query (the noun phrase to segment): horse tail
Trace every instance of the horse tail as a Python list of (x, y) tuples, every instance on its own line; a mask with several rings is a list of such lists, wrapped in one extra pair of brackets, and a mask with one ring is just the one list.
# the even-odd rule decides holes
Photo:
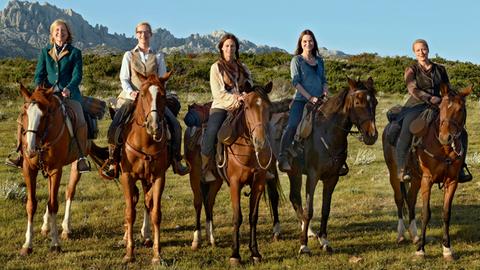
[(109, 157), (108, 151), (108, 147), (101, 147), (97, 145), (92, 141), (91, 141), (89, 154), (92, 159), (98, 166), (102, 166)]
[(279, 178), (278, 172), (276, 167), (270, 167), (269, 171), (274, 174), (274, 178), (267, 179), (266, 184), (266, 190), (264, 198), (269, 208), (271, 217), (278, 218), (278, 213), (276, 215), (273, 211), (278, 212), (278, 209), (279, 204), (283, 204), (286, 200)]

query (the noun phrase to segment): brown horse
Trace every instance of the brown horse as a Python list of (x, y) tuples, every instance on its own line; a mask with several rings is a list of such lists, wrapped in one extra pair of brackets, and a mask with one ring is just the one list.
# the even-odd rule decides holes
[[(361, 134), (361, 140), (368, 145), (374, 144), (378, 135), (375, 123), (375, 111), (377, 103), (372, 77), (365, 81), (355, 81), (348, 78), (349, 87), (326, 101), (315, 113), (314, 117), (312, 134), (304, 142), (304, 153), (293, 159), (292, 170), (288, 172), (290, 183), (290, 200), (301, 224), (302, 230), (300, 239), (301, 245), (299, 253), (310, 253), (308, 246), (308, 228), (313, 215), (313, 204), (314, 194), (317, 183), (321, 179), (323, 183), (321, 226), (317, 237), (323, 249), (332, 252), (327, 239), (327, 226), (330, 210), (332, 195), (339, 178), (339, 171), (347, 157), (347, 137), (354, 124)], [(306, 210), (303, 209), (301, 196), (302, 174), (307, 174), (306, 187)]]
[[(462, 145), (462, 139), (465, 143), (468, 136), (464, 127), (466, 119), (466, 98), (472, 91), (471, 86), (457, 93), (450, 90), (446, 84), (440, 86), (442, 99), (438, 109), (438, 115), (414, 143), (415, 148), (414, 161), (419, 166), (420, 174), (412, 174), (411, 187), (407, 196), (400, 190), (401, 184), (396, 172), (396, 166), (391, 149), (386, 153), (390, 158), (386, 159), (390, 172), (390, 180), (394, 189), (400, 219), (404, 197), (407, 203), (411, 224), (415, 229), (413, 236), (416, 240), (415, 209), (416, 198), (419, 190), (421, 190), (422, 202), (422, 231), (420, 240), (417, 248), (416, 255), (423, 258), (425, 253), (426, 229), (431, 216), (430, 204), (431, 188), (436, 183), (444, 188), (443, 213), (443, 257), (447, 260), (453, 260), (454, 258), (451, 246), (449, 230), (453, 198), (458, 184), (458, 176), (466, 156), (466, 145)], [(399, 238), (401, 232), (399, 229)]]
[(241, 190), (245, 185), (249, 185), (251, 189), (249, 206), (250, 240), (249, 246), (251, 253), (251, 258), (255, 264), (261, 260), (256, 237), (256, 228), (258, 220), (258, 211), (260, 199), (265, 189), (267, 171), (271, 164), (273, 156), (273, 151), (269, 143), (267, 132), (267, 127), (269, 119), (269, 108), (271, 104), (268, 95), (272, 88), (272, 83), (269, 83), (263, 87), (256, 86), (246, 91), (243, 96), (244, 98), (242, 109), (244, 115), (238, 123), (243, 126), (244, 133), (239, 135), (233, 144), (225, 147), (225, 164), (219, 168), (219, 173), (224, 176), (230, 187), (230, 191), (233, 214), (233, 236), (232, 253), (230, 260), (230, 265), (239, 265), (241, 260), (239, 251), (240, 243), (240, 237), (239, 230), (242, 223), (242, 216), (240, 204)]
[[(208, 114), (212, 102), (203, 105), (197, 104), (189, 105), (187, 115), (198, 115), (197, 125), (188, 127), (185, 131), (184, 138), (184, 146), (185, 156), (191, 167), (190, 175), (190, 184), (194, 197), (193, 201), (195, 210), (196, 218), (195, 227), (192, 244), (191, 246), (192, 250), (197, 250), (201, 245), (202, 240), (201, 233), (201, 217), (202, 205), (205, 210), (206, 222), (206, 240), (213, 246), (215, 246), (215, 242), (213, 220), (213, 208), (217, 194), (223, 182), (223, 180), (218, 173), (214, 173), (215, 179), (214, 181), (207, 182), (203, 180), (200, 149), (201, 144), (202, 130), (201, 124), (205, 126), (208, 120)], [(278, 211), (278, 207), (280, 196), (278, 188), (279, 180), (274, 161), (272, 161), (270, 170), (274, 178), (267, 182), (267, 187), (268, 197), (273, 218), (273, 237), (276, 241), (280, 236), (280, 225)]]
[[(24, 158), (22, 170), (28, 192), (26, 208), (28, 219), (26, 239), (19, 254), (26, 255), (32, 253), (33, 227), (33, 218), (37, 208), (36, 189), (36, 177), (40, 170), (48, 180), (48, 186), (49, 194), (46, 212), (44, 216), (44, 223), (42, 227), (42, 234), (46, 235), (50, 231), (52, 241), (51, 246), (52, 251), (61, 251), (56, 222), (56, 217), (58, 210), (58, 194), (62, 173), (62, 167), (72, 163), (69, 182), (66, 191), (66, 205), (64, 219), (62, 225), (63, 229), (62, 238), (67, 239), (71, 229), (70, 221), (71, 211), (71, 206), (75, 193), (75, 189), (80, 177), (76, 164), (79, 157), (79, 146), (85, 154), (95, 154), (95, 149), (100, 149), (92, 142), (87, 140), (87, 126), (85, 122), (74, 130), (80, 144), (75, 143), (71, 136), (66, 123), (66, 114), (68, 108), (64, 106), (61, 99), (55, 95), (53, 88), (49, 89), (38, 86), (32, 94), (22, 84), (19, 89), (25, 101), (21, 117), (23, 133), (22, 138), (22, 154)], [(70, 117), (75, 124), (75, 115)]]
[(170, 164), (167, 136), (167, 124), (164, 120), (164, 112), (166, 104), (166, 96), (165, 83), (171, 75), (170, 71), (162, 77), (151, 74), (148, 78), (138, 74), (143, 83), (136, 101), (132, 119), (125, 127), (125, 144), (122, 148), (121, 167), (121, 174), (120, 181), (123, 187), (126, 206), (125, 211), (126, 235), (126, 254), (123, 260), (126, 264), (135, 260), (134, 250), (133, 227), (136, 216), (136, 205), (139, 195), (135, 185), (137, 179), (141, 181), (145, 197), (145, 205), (153, 226), (153, 254), (152, 263), (160, 263), (160, 225), (162, 216), (161, 207), (161, 198), (165, 183), (165, 173)]

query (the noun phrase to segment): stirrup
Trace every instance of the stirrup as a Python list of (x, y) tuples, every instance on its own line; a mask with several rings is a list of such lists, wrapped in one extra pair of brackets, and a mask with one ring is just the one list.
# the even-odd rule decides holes
[[(465, 165), (461, 168), (458, 179), (458, 183), (463, 183), (470, 182), (473, 178), (473, 177), (465, 163)], [(466, 174), (464, 170), (464, 168), (466, 170)]]
[(118, 163), (113, 160), (109, 159), (107, 159), (104, 163), (99, 169), (99, 173), (102, 178), (109, 180), (113, 180), (119, 176), (118, 171)]
[(17, 154), (17, 152), (13, 152), (15, 153), (10, 153), (7, 157), (5, 161), (5, 165), (12, 167), (21, 169), (23, 164), (23, 156), (20, 154), (19, 153), (17, 158), (12, 157), (14, 156), (12, 155)]
[(77, 169), (80, 174), (88, 172), (91, 170), (91, 166), (89, 160), (85, 157), (80, 157), (77, 162)]

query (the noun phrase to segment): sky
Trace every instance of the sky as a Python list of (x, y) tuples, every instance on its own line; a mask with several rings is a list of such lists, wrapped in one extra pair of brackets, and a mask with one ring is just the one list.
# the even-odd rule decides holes
[[(429, 44), (431, 58), (436, 55), (451, 60), (465, 61), (480, 64), (480, 1), (476, 0), (331, 0), (304, 0), (300, 1), (292, 0), (167, 0), (136, 0), (132, 1), (114, 0), (41, 0), (36, 2), (49, 3), (63, 9), (71, 8), (92, 25), (100, 24), (108, 27), (110, 33), (124, 33), (128, 36), (132, 36), (135, 25), (141, 21), (149, 21), (154, 29), (161, 27), (167, 29), (177, 38), (186, 37), (193, 33), (207, 34), (220, 29), (233, 33), (239, 38), (248, 40), (260, 45), (267, 45), (282, 48), (293, 54), (300, 31), (308, 28), (315, 33), (319, 46), (334, 50), (339, 50), (349, 54), (376, 53), (382, 56), (413, 56), (411, 45), (416, 38), (426, 39)], [(0, 8), (5, 9), (8, 0), (0, 0)]]

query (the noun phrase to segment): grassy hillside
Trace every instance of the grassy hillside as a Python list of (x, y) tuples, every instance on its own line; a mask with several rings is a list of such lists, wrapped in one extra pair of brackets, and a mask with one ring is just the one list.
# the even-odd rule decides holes
[[(333, 195), (332, 210), (328, 229), (330, 242), (334, 250), (333, 256), (321, 252), (318, 242), (310, 240), (309, 245), (313, 252), (312, 256), (299, 256), (299, 226), (288, 198), (280, 207), (282, 238), (278, 243), (271, 241), (272, 220), (265, 202), (261, 203), (258, 228), (259, 248), (264, 260), (260, 265), (253, 267), (248, 261), (248, 198), (242, 198), (244, 222), (241, 228), (241, 255), (246, 264), (241, 268), (250, 269), (477, 269), (480, 264), (480, 215), (479, 193), (480, 189), (480, 133), (479, 106), (475, 99), (470, 98), (468, 105), (469, 116), (467, 126), (470, 136), (470, 143), (468, 159), (471, 170), (475, 178), (473, 182), (459, 186), (453, 204), (451, 227), (452, 247), (461, 258), (451, 263), (444, 262), (441, 254), (441, 217), (442, 191), (435, 186), (432, 190), (432, 219), (428, 231), (427, 258), (423, 261), (413, 261), (415, 248), (412, 244), (396, 245), (396, 211), (379, 140), (374, 146), (365, 146), (353, 137), (349, 137), (348, 163), (351, 169), (350, 173), (341, 179)], [(39, 234), (47, 197), (47, 182), (39, 175), (37, 187), (38, 208), (34, 224), (34, 252), (27, 258), (19, 257), (18, 252), (25, 239), (26, 217), (24, 200), (25, 194), (21, 184), (23, 180), (18, 170), (0, 166), (0, 266), (5, 269), (150, 269), (151, 249), (140, 247), (136, 248), (137, 261), (125, 267), (121, 263), (125, 250), (119, 243), (123, 235), (123, 216), (124, 202), (121, 187), (113, 182), (104, 181), (94, 172), (86, 174), (80, 181), (72, 208), (72, 220), (73, 232), (71, 240), (62, 242), (63, 253), (51, 254), (48, 249), (50, 241)], [(205, 245), (197, 252), (190, 251), (194, 225), (194, 212), (188, 176), (178, 177), (168, 170), (167, 182), (162, 201), (163, 216), (161, 240), (163, 263), (158, 269), (227, 269), (231, 248), (232, 216), (228, 189), (226, 185), (222, 187), (216, 201), (214, 221), (217, 247), (212, 248)], [(0, 112), (0, 160), (2, 161), (14, 145), (15, 121), (21, 101), (2, 98)], [(389, 94), (385, 92), (378, 95), (377, 122), (380, 133), (386, 123), (385, 113), (388, 108), (402, 100), (402, 95)], [(177, 65), (177, 81), (168, 82), (170, 86), (182, 84), (181, 79), (189, 62), (199, 63), (198, 78), (205, 76), (205, 70), (199, 67), (210, 64), (214, 56), (180, 57), (186, 63)], [(202, 93), (207, 84), (199, 79), (197, 88), (191, 91), (179, 91), (182, 104), (181, 118), (185, 113), (186, 103), (206, 101), (210, 96)], [(318, 231), (322, 184), (319, 184), (315, 195), (313, 227)], [(276, 80), (286, 79), (288, 71), (288, 57), (278, 57), (278, 70), (271, 68), (271, 73), (284, 75)], [(64, 212), (64, 192), (69, 172), (65, 169), (60, 191), (59, 220)], [(106, 129), (110, 121), (102, 120), (98, 144), (106, 145)], [(289, 184), (285, 175), (281, 173), (281, 181), (286, 199), (289, 194)], [(137, 207), (138, 213), (135, 231), (137, 238), (140, 232), (141, 207)], [(246, 62), (257, 61), (258, 67), (252, 68), (255, 73), (263, 58), (259, 56), (248, 56)], [(328, 66), (350, 64), (342, 62), (327, 62)], [(281, 96), (282, 89), (276, 88), (273, 96)], [(340, 85), (345, 81), (344, 76), (340, 81), (333, 80)], [(114, 71), (104, 77), (117, 76)], [(365, 54), (362, 58), (376, 57)], [(105, 80), (105, 85), (110, 85), (111, 81)], [(267, 77), (256, 76), (265, 81)], [(25, 61), (24, 66), (32, 65)]]

